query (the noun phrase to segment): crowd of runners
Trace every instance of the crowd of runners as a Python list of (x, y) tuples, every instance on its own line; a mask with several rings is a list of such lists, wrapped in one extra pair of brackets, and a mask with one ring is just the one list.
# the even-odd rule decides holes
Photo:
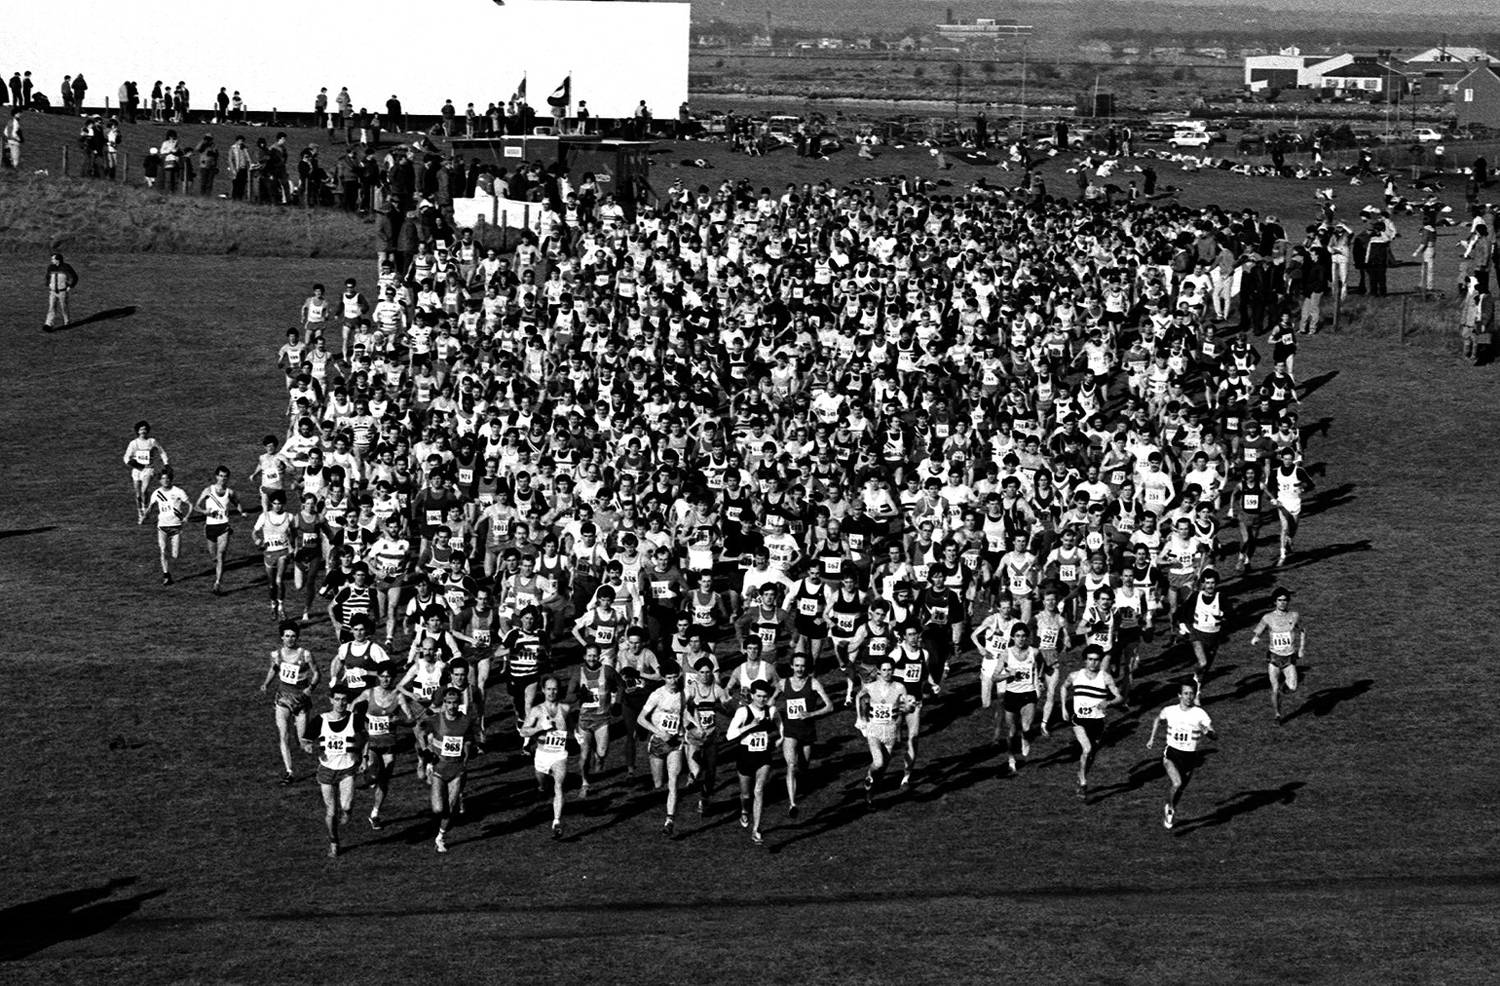
[[(712, 813), (721, 756), (733, 759), (741, 826), (760, 844), (766, 784), (778, 769), (795, 819), (821, 733), (856, 728), (870, 751), (861, 794), (873, 806), (889, 773), (902, 793), (923, 781), (924, 711), (946, 702), (992, 710), (1004, 775), (1021, 770), (1038, 743), (1075, 745), (1080, 799), (1112, 718), (1161, 696), (1144, 679), (1182, 686), (1152, 726), (1148, 749), (1165, 724), (1166, 828), (1215, 728), (1201, 704), (1229, 629), (1253, 628), (1235, 647), (1265, 647), (1277, 724), (1306, 643), (1304, 622), (1281, 587), (1264, 615), (1235, 606), (1246, 571), (1294, 559), (1298, 521), (1311, 486), (1298, 419), (1296, 286), (1271, 256), (1285, 256), (1282, 228), (1255, 215), (1158, 203), (1064, 202), (1025, 191), (788, 187), (782, 195), (728, 183), (672, 191), (634, 217), (571, 200), (541, 242), (499, 256), (464, 237), (330, 292), (316, 285), (277, 355), (286, 383), (286, 432), (266, 435), (255, 468), (222, 466), (195, 499), (176, 486), (167, 453), (143, 421), (126, 451), (140, 523), (156, 515), (163, 582), (170, 583), (184, 522), (200, 512), (219, 592), (234, 521), (246, 511), (233, 485), (248, 481), (279, 645), (270, 652), (262, 688), (273, 696), (284, 784), (297, 778), (299, 750), (316, 755), (332, 856), (360, 786), (373, 792), (368, 824), (379, 830), (394, 776), (410, 767), (430, 796), (438, 852), (464, 809), (466, 768), (476, 757), (528, 758), (561, 838), (570, 799), (634, 784), (643, 758), (673, 834), (684, 794)], [(302, 638), (327, 612), (338, 641), (316, 657)], [(1237, 305), (1240, 278), (1264, 287)]]

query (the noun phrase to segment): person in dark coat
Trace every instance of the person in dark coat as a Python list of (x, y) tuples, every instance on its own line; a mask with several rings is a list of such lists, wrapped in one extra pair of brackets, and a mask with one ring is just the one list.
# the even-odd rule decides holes
[(1261, 334), (1265, 328), (1267, 310), (1271, 295), (1269, 284), (1270, 276), (1258, 252), (1250, 252), (1246, 256), (1242, 267), (1239, 298), (1241, 315), (1238, 330)]

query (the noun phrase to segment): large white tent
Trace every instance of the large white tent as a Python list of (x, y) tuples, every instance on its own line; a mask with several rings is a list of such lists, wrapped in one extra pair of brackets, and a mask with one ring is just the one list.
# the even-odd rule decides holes
[(221, 86), (240, 91), (250, 109), (308, 113), (319, 88), (327, 86), (331, 99), (346, 85), (355, 106), (383, 112), (386, 100), (395, 93), (408, 113), (435, 114), (451, 98), (461, 114), (469, 101), (482, 111), (489, 102), (508, 99), (525, 77), (530, 103), (545, 117), (547, 96), (571, 74), (573, 104), (584, 99), (594, 116), (629, 116), (642, 98), (658, 117), (672, 117), (687, 95), (690, 4), (670, 2), (614, 2), (603, 0), (421, 0), (347, 0), (313, 5), (302, 0), (257, 0), (198, 8), (125, 1), (108, 4), (14, 4), (7, 10), (0, 73), (30, 70), (37, 88), (56, 104), (63, 76), (83, 72), (89, 84), (88, 105), (115, 104), (118, 87), (128, 78), (137, 82), (145, 99), (155, 81), (187, 83), (195, 109), (208, 108)]

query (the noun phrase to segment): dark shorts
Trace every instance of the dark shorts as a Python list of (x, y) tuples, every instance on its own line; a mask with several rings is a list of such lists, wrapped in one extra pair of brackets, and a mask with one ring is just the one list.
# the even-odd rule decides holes
[(211, 543), (215, 542), (231, 533), (231, 528), (229, 524), (226, 523), (222, 524), (206, 524), (204, 528), (204, 534), (207, 541)]
[(1173, 764), (1184, 774), (1193, 772), (1202, 762), (1202, 755), (1200, 751), (1184, 751), (1168, 746), (1164, 754), (1164, 760)]
[(439, 758), (432, 767), (435, 775), (445, 781), (451, 781), (462, 777), (465, 772), (465, 762), (460, 759)]
[(1037, 697), (1033, 689), (1022, 692), (1007, 691), (1003, 692), (1002, 705), (1005, 712), (1018, 713), (1029, 705), (1036, 705)]
[(815, 721), (807, 720), (784, 720), (782, 730), (783, 738), (794, 740), (805, 748), (816, 742), (817, 732)]
[(683, 752), (683, 743), (681, 737), (675, 737), (669, 740), (663, 740), (660, 736), (652, 735), (648, 743), (647, 751), (649, 756), (656, 759), (665, 759), (669, 754)]
[(316, 771), (317, 780), (320, 785), (336, 785), (346, 778), (352, 778), (357, 770), (353, 766), (337, 770), (329, 768), (320, 764)]
[(276, 697), (275, 704), (290, 711), (294, 714), (304, 714), (310, 710), (312, 700), (306, 693), (295, 693), (279, 692)]
[(817, 640), (822, 639), (828, 635), (827, 627), (816, 623), (813, 617), (796, 616), (794, 622), (797, 632), (804, 637)]
[(751, 751), (741, 746), (738, 750), (736, 760), (736, 770), (739, 775), (752, 778), (761, 768), (768, 767), (771, 762), (771, 750), (757, 751)]
[(1075, 716), (1072, 723), (1081, 730), (1091, 745), (1098, 745), (1103, 738), (1105, 726), (1105, 719), (1099, 718), (1082, 719)]
[(1267, 663), (1278, 668), (1295, 667), (1296, 663), (1296, 655), (1278, 655), (1267, 651)]
[(1189, 635), (1189, 639), (1194, 642), (1201, 643), (1206, 648), (1210, 648), (1217, 647), (1221, 636), (1216, 632), (1201, 631), (1196, 629), (1190, 629)]

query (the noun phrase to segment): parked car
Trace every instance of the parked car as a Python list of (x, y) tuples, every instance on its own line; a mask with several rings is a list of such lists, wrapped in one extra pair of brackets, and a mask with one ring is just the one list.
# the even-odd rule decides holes
[(1423, 143), (1434, 143), (1442, 141), (1444, 136), (1435, 129), (1423, 127), (1424, 128), (1415, 128), (1412, 132), (1412, 138), (1417, 141)]
[(1192, 129), (1177, 129), (1169, 141), (1171, 147), (1179, 151), (1188, 148), (1207, 148), (1212, 142), (1212, 138), (1206, 130)]

